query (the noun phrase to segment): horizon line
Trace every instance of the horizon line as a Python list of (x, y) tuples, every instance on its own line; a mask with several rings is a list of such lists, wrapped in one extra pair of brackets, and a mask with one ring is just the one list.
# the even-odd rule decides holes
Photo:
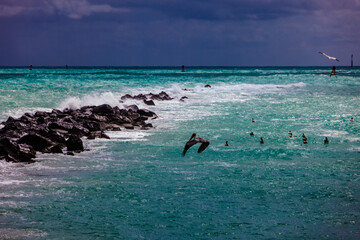
[[(32, 65), (32, 68), (66, 68), (66, 66), (70, 68), (177, 68), (177, 67), (181, 68), (183, 65), (128, 65), (129, 66), (119, 65), (70, 65), (64, 64), (66, 65)], [(327, 65), (329, 66), (323, 65), (276, 65), (278, 66), (272, 65), (251, 65), (247, 66), (225, 65), (185, 65), (184, 66), (188, 68), (199, 68), (204, 67), (209, 68), (211, 67), (216, 68), (236, 68), (236, 67), (240, 68), (259, 67), (267, 67), (265, 68), (274, 67), (331, 67), (335, 65)], [(0, 68), (29, 68), (30, 65), (0, 65)], [(352, 67), (349, 65), (342, 65), (340, 66), (335, 66), (338, 67)], [(360, 67), (360, 66), (352, 66), (355, 67)]]

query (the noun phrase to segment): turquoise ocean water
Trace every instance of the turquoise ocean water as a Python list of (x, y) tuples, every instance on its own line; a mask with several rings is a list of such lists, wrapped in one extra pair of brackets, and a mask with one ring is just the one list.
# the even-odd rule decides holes
[[(187, 68), (183, 74), (180, 68), (34, 68), (31, 72), (26, 68), (0, 68), (0, 122), (11, 116), (19, 117), (26, 112), (45, 111), (106, 103), (121, 107), (134, 103), (156, 112), (159, 118), (152, 121), (154, 129), (146, 131), (131, 131), (109, 132), (110, 139), (84, 140), (85, 147), (91, 150), (73, 156), (37, 154), (36, 163), (30, 165), (0, 162), (0, 239), (360, 239), (360, 68), (337, 68), (346, 72), (332, 77), (314, 74), (332, 69), (319, 67)], [(120, 96), (127, 94), (156, 93), (166, 91), (175, 100), (155, 102), (156, 106), (147, 106), (140, 102), (119, 103)], [(180, 156), (184, 145), (193, 132), (211, 141), (210, 146), (201, 154), (196, 153), (197, 147), (192, 147), (184, 157)], [(308, 136), (308, 145), (302, 143), (302, 132)], [(294, 133), (294, 139), (288, 137), (289, 129)], [(183, 96), (189, 97), (183, 103), (178, 100)], [(322, 143), (325, 137), (329, 138), (330, 144)], [(224, 147), (225, 141), (229, 141), (229, 147)], [(259, 144), (261, 136), (265, 144)], [(203, 88), (208, 83), (212, 88)], [(354, 123), (348, 120), (354, 116)], [(256, 136), (248, 135), (252, 131)]]

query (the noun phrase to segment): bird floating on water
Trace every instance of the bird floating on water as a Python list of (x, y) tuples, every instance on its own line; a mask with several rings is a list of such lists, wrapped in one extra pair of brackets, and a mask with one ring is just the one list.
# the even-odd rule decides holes
[(319, 51), (319, 53), (323, 55), (329, 59), (331, 60), (335, 60), (339, 62), (340, 60), (335, 57), (332, 57), (328, 55), (325, 53)]
[(191, 137), (187, 143), (186, 144), (183, 151), (182, 155), (185, 156), (185, 155), (189, 148), (198, 143), (201, 143), (200, 148), (199, 146), (198, 153), (199, 153), (203, 152), (208, 146), (210, 143), (208, 139), (202, 138), (194, 138), (196, 137), (196, 133), (193, 133)]
[(294, 137), (293, 136), (293, 135), (291, 131), (290, 129), (288, 133), (290, 138)]

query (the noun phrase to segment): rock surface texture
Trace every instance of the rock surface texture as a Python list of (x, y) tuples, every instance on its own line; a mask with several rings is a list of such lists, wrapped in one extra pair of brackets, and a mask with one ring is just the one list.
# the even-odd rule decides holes
[(66, 109), (62, 111), (54, 109), (52, 112), (37, 112), (34, 114), (26, 113), (17, 120), (10, 116), (7, 121), (1, 123), (4, 125), (0, 130), (0, 159), (5, 159), (6, 161), (31, 163), (36, 156), (36, 152), (49, 153), (63, 153), (71, 155), (75, 152), (80, 152), (85, 150), (81, 138), (86, 136), (88, 139), (103, 138), (109, 138), (103, 131), (121, 131), (121, 129), (141, 129), (145, 130), (151, 128), (152, 124), (145, 121), (158, 117), (154, 112), (144, 109), (140, 109), (135, 105), (122, 109), (105, 104), (98, 106), (86, 106), (76, 110)]

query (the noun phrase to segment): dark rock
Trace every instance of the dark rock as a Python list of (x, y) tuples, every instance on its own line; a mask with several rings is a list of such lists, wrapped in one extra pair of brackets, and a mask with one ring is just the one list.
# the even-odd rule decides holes
[(130, 124), (126, 124), (124, 125), (125, 129), (134, 129), (134, 126)]
[(101, 132), (100, 138), (110, 139), (110, 137), (106, 134), (103, 132)]
[(74, 125), (72, 129), (69, 131), (71, 134), (75, 134), (81, 136), (88, 135), (90, 132), (90, 130), (81, 126), (82, 125)]
[(62, 145), (58, 144), (53, 146), (50, 148), (50, 153), (63, 153), (62, 149)]
[(211, 88), (211, 85), (207, 84), (206, 86), (205, 84), (205, 88)]
[(153, 112), (149, 110), (145, 109), (140, 109), (136, 112), (138, 113), (142, 116), (152, 117), (157, 115)]
[(51, 129), (60, 129), (68, 131), (72, 129), (74, 125), (72, 123), (62, 122), (51, 122), (53, 123), (49, 123), (48, 128)]
[(170, 100), (174, 99), (170, 97), (166, 92), (163, 91), (157, 95), (163, 100)]
[(105, 116), (100, 115), (96, 114), (92, 114), (89, 118), (89, 119), (100, 122), (107, 122), (108, 120), (109, 119)]
[(106, 104), (102, 104), (104, 105), (100, 105), (93, 108), (93, 113), (100, 114), (98, 115), (103, 115), (112, 114), (113, 113), (113, 109), (110, 105)]
[(17, 131), (26, 129), (27, 125), (25, 123), (16, 121), (9, 121), (11, 122), (6, 122), (3, 128), (3, 130), (7, 131), (8, 130), (15, 130)]
[(137, 105), (131, 105), (124, 108), (128, 111), (130, 111), (137, 112), (139, 109)]
[(14, 122), (16, 120), (12, 117), (10, 115), (5, 123), (4, 121), (4, 125), (6, 123)]
[[(34, 114), (26, 113), (18, 119), (9, 117), (6, 122), (1, 123), (4, 125), (0, 130), (0, 158), (15, 162), (32, 162), (36, 155), (36, 151), (55, 153), (63, 153), (63, 148), (67, 148), (68, 154), (73, 154), (73, 152), (84, 151), (83, 143), (81, 137), (86, 136), (90, 139), (99, 138), (111, 138), (103, 132), (106, 130), (119, 131), (123, 128), (130, 129), (148, 129), (152, 127), (152, 123), (146, 123), (149, 117), (153, 119), (157, 117), (155, 113), (146, 109), (140, 109), (135, 105), (131, 105), (124, 109), (117, 107), (112, 108), (110, 105), (104, 104), (99, 106), (87, 106), (77, 110), (69, 109), (60, 110), (54, 109), (50, 112), (43, 112), (39, 111)], [(140, 94), (136, 96), (127, 95), (124, 97), (128, 98), (145, 100), (145, 104), (154, 104), (153, 98), (159, 100), (167, 100), (172, 99), (164, 91), (159, 94)]]
[(145, 100), (148, 98), (144, 95), (142, 94), (138, 94), (140, 95), (133, 96), (133, 99), (138, 100)]
[(5, 158), (6, 161), (17, 162), (22, 162), (31, 163), (35, 161), (31, 160), (36, 157), (36, 152), (31, 148), (33, 147), (23, 144), (18, 144), (15, 142), (7, 138), (4, 138), (0, 139), (0, 157)]
[(89, 129), (91, 131), (99, 131), (101, 130), (100, 123), (98, 122), (90, 121), (88, 122), (84, 122), (83, 127)]
[(122, 95), (121, 100), (132, 99), (134, 98), (130, 95), (128, 94), (127, 94), (123, 96)]
[(32, 118), (26, 115), (22, 115), (24, 116), (20, 117), (19, 121), (23, 122), (24, 123), (28, 123), (32, 121)]
[(27, 134), (19, 139), (18, 142), (19, 143), (24, 143), (28, 145), (32, 146), (35, 151), (43, 151), (50, 146), (54, 144), (51, 140), (44, 137), (40, 135), (36, 134)]
[(154, 101), (152, 100), (143, 100), (146, 105), (155, 105)]
[(70, 135), (66, 142), (67, 151), (84, 151), (83, 143), (81, 139), (77, 136), (73, 135)]
[(39, 117), (38, 117), (36, 121), (37, 121), (38, 124), (41, 124), (46, 123), (45, 118), (41, 116)]
[(40, 130), (38, 133), (42, 136), (43, 136), (49, 139), (54, 142), (59, 143), (65, 144), (66, 141), (65, 138), (56, 131), (50, 130)]
[(104, 127), (104, 130), (113, 131), (121, 131), (121, 125), (116, 124), (112, 123), (108, 124), (107, 123)]
[(91, 132), (87, 137), (87, 139), (92, 140), (96, 138), (96, 132)]
[(36, 117), (44, 117), (44, 118), (50, 115), (48, 114), (50, 113), (44, 112), (42, 112), (38, 111), (33, 115)]
[(136, 112), (132, 112), (130, 113), (129, 114), (129, 118), (132, 120), (136, 119), (142, 116), (138, 113)]
[(146, 123), (144, 126), (144, 127), (151, 128), (154, 126), (150, 123)]
[(62, 112), (61, 111), (57, 109), (53, 109), (51, 113), (52, 114), (56, 116), (57, 115), (62, 115)]

